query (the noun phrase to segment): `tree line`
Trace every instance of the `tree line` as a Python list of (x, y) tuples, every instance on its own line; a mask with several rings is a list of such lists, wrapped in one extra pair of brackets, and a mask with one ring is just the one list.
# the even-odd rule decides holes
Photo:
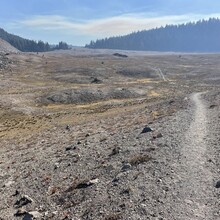
[(95, 41), (92, 41), (84, 47), (91, 48), (97, 48), (131, 50), (156, 51), (163, 51), (186, 52), (220, 52), (220, 20), (215, 18), (211, 18), (208, 20), (201, 20), (197, 22), (191, 22), (186, 24), (176, 25), (168, 25), (164, 27), (157, 28), (149, 30), (145, 30), (136, 32), (123, 36), (112, 37), (103, 39), (99, 39)]
[(5, 31), (4, 29), (0, 28), (0, 38), (1, 38), (6, 41), (19, 50), (23, 52), (43, 52), (55, 50), (60, 49), (65, 49), (63, 50), (69, 49), (69, 45), (66, 43), (62, 41), (57, 45), (50, 45), (48, 44), (50, 43), (41, 41), (42, 40), (37, 41), (26, 39), (23, 38), (16, 35), (11, 34)]

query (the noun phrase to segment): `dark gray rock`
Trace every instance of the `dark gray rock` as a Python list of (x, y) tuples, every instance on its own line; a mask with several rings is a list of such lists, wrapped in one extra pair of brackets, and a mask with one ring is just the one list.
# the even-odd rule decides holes
[(18, 209), (14, 215), (16, 217), (24, 216), (27, 212), (26, 210), (22, 209)]
[(23, 196), (18, 200), (15, 202), (14, 207), (16, 208), (20, 208), (30, 203), (32, 203), (32, 199), (29, 197), (25, 195)]
[(153, 131), (150, 127), (146, 126), (145, 126), (141, 133), (141, 134), (151, 132)]
[(129, 163), (125, 163), (122, 167), (121, 170), (124, 171), (130, 170), (132, 167), (133, 166)]
[(95, 78), (90, 82), (93, 84), (98, 84), (102, 83), (102, 80), (98, 79), (99, 78)]
[(119, 154), (120, 150), (120, 148), (118, 147), (114, 147), (116, 148), (113, 148), (111, 153), (110, 156), (112, 156), (118, 154)]
[(220, 188), (220, 181), (219, 179), (216, 183), (215, 187), (218, 188)]

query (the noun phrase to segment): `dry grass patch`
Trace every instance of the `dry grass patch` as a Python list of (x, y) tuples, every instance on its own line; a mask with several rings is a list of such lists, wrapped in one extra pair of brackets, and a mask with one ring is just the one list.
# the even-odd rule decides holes
[(133, 166), (137, 166), (136, 165), (144, 163), (150, 161), (152, 158), (148, 155), (144, 154), (146, 155), (137, 155), (131, 158), (128, 162), (129, 163)]

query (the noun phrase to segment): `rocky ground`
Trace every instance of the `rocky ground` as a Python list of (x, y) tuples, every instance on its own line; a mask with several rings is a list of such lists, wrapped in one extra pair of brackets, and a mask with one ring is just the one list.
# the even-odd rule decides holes
[[(0, 219), (8, 220), (15, 219), (102, 219), (107, 220), (126, 219), (182, 219), (220, 219), (219, 206), (220, 171), (219, 150), (220, 91), (218, 87), (219, 73), (218, 55), (208, 55), (147, 54), (135, 52), (79, 50), (40, 54), (9, 54), (8, 66), (11, 70), (2, 70), (1, 80), (0, 117), (0, 191), (1, 195), (0, 208)], [(127, 56), (117, 56), (113, 54), (121, 54)]]
[(17, 53), (20, 51), (14, 47), (6, 41), (0, 38), (0, 52), (3, 53)]

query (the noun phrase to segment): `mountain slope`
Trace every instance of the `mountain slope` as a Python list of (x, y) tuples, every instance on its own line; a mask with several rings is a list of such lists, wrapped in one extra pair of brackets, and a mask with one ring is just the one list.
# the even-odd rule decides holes
[(0, 52), (9, 53), (16, 53), (20, 51), (14, 47), (10, 44), (4, 40), (0, 38)]
[(97, 40), (96, 42), (91, 41), (86, 47), (91, 48), (99, 48), (133, 50), (156, 51), (164, 51), (187, 52), (220, 52), (220, 19), (214, 19), (204, 20), (194, 23), (190, 23), (179, 25), (169, 25), (165, 27), (158, 28), (150, 30), (146, 30), (133, 33), (128, 35)]

